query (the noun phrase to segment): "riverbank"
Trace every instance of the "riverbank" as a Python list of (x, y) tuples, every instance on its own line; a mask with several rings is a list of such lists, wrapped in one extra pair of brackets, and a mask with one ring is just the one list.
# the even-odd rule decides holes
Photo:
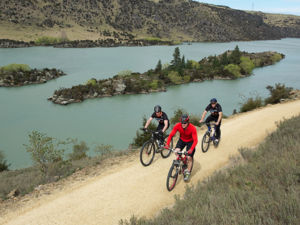
[(184, 84), (194, 82), (201, 82), (206, 80), (223, 79), (235, 79), (250, 76), (254, 68), (267, 66), (274, 64), (284, 58), (284, 55), (276, 52), (248, 53), (240, 51), (237, 45), (234, 51), (227, 51), (217, 56), (212, 56), (206, 57), (198, 62), (193, 60), (185, 60), (184, 56), (180, 56), (179, 48), (175, 48), (174, 54), (174, 58), (170, 63), (163, 66), (160, 60), (155, 68), (143, 73), (133, 73), (130, 71), (123, 71), (111, 78), (102, 80), (90, 79), (86, 84), (74, 86), (70, 88), (63, 88), (56, 90), (52, 96), (47, 99), (56, 104), (65, 105), (82, 102), (87, 99), (108, 97), (110, 96), (134, 94), (142, 94), (165, 91), (168, 86)]
[(26, 85), (37, 84), (45, 83), (49, 81), (60, 77), (66, 75), (63, 71), (56, 69), (51, 69), (45, 68), (40, 70), (36, 69), (31, 69), (28, 65), (22, 64), (11, 64), (6, 66), (0, 67), (0, 87), (17, 87)]
[(179, 42), (164, 40), (158, 38), (140, 39), (132, 39), (134, 38), (126, 39), (120, 39), (112, 38), (93, 40), (73, 40), (71, 41), (67, 40), (55, 39), (48, 37), (44, 37), (44, 41), (41, 42), (37, 41), (32, 41), (28, 42), (6, 39), (0, 39), (0, 48), (19, 48), (39, 46), (52, 46), (56, 48), (81, 48), (104, 47), (109, 47), (132, 46), (143, 46), (164, 45), (170, 45), (181, 44)]
[[(93, 174), (85, 174), (84, 171), (78, 171), (77, 176), (73, 176), (70, 180), (55, 185), (42, 186), (31, 195), (20, 198), (14, 199), (0, 203), (2, 208), (0, 222), (19, 224), (25, 223), (32, 224), (56, 223), (73, 224), (77, 222), (88, 224), (95, 222), (110, 224), (117, 224), (120, 218), (129, 219), (133, 214), (139, 217), (146, 216), (147, 218), (155, 216), (163, 208), (174, 204), (173, 194), (183, 194), (186, 186), (180, 179), (173, 192), (169, 193), (165, 187), (165, 182), (167, 173), (172, 161), (172, 157), (164, 160), (157, 157), (152, 166), (146, 168), (141, 166), (138, 160), (138, 153), (129, 157), (123, 158), (112, 165), (108, 163), (107, 168), (100, 164), (92, 170)], [(299, 113), (299, 101), (292, 101), (292, 102), (269, 106), (254, 111), (236, 115), (223, 122), (222, 129), (224, 135), (218, 149), (210, 149), (208, 153), (202, 155), (201, 151), (195, 154), (195, 165), (191, 179), (190, 185), (194, 185), (208, 177), (215, 171), (222, 168), (230, 163), (233, 155), (239, 155), (238, 149), (242, 146), (250, 148), (260, 143), (268, 134), (276, 129), (275, 121), (280, 121), (283, 117), (290, 118)], [(110, 187), (105, 195), (98, 190), (102, 188)], [(250, 125), (254, 123), (260, 124), (260, 130)], [(99, 202), (110, 202), (110, 208), (103, 204), (99, 204)], [(237, 137), (236, 141), (232, 142), (231, 136)], [(199, 140), (204, 131), (200, 130), (199, 135)], [(248, 183), (245, 187), (251, 187)], [(158, 177), (157, 174), (164, 174)], [(138, 193), (134, 190), (140, 190)], [(271, 115), (267, 117), (264, 115)], [(126, 179), (124, 183), (124, 176)]]

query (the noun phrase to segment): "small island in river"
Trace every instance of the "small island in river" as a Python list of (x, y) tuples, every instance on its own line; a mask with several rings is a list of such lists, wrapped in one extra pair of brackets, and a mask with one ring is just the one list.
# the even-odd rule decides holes
[(173, 60), (168, 64), (162, 65), (161, 61), (159, 60), (155, 69), (151, 69), (143, 73), (133, 73), (130, 71), (123, 71), (111, 78), (107, 79), (97, 80), (93, 78), (87, 81), (86, 84), (74, 86), (70, 88), (62, 88), (55, 91), (53, 95), (47, 99), (57, 104), (66, 105), (72, 103), (81, 102), (86, 99), (97, 98), (127, 94), (136, 94), (157, 92), (166, 91), (166, 87), (173, 85), (177, 85), (186, 83), (217, 79), (226, 79), (230, 80), (245, 77), (251, 75), (254, 68), (271, 65), (279, 61), (285, 57), (284, 55), (276, 52), (270, 52), (253, 53), (241, 52), (237, 46), (233, 51), (227, 51), (217, 56), (210, 56), (204, 58), (198, 62), (193, 60), (185, 60), (184, 56), (180, 56), (179, 47), (175, 48), (173, 55)]
[(55, 69), (51, 69), (45, 68), (40, 70), (38, 69), (31, 69), (28, 65), (24, 64), (9, 64), (0, 68), (0, 87), (14, 87), (27, 85), (34, 84), (38, 84), (45, 83), (50, 80), (55, 79), (61, 76), (66, 75), (63, 71)]

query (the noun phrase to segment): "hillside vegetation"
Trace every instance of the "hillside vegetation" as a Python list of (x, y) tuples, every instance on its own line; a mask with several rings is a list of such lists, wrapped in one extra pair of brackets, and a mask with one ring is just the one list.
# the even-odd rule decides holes
[(285, 37), (300, 37), (299, 28), (299, 17), (287, 18), (284, 19), (284, 26), (291, 27), (285, 20), (298, 24), (297, 26), (291, 25), (292, 29), (281, 29), (281, 25), (277, 23), (277, 17), (269, 16), (265, 19), (266, 14), (252, 13), (232, 9), (228, 7), (210, 5), (188, 0), (162, 0), (158, 1), (146, 0), (113, 0), (109, 1), (105, 0), (75, 0), (71, 1), (65, 0), (1, 0), (0, 5), (0, 39), (9, 39), (30, 41), (34, 41), (44, 36), (73, 40), (91, 40), (111, 38), (119, 39), (125, 37), (129, 33), (136, 38), (150, 38), (154, 37), (158, 38), (185, 41), (224, 41), (270, 39), (277, 39)]
[(240, 149), (241, 157), (233, 168), (218, 173), (205, 182), (200, 183), (195, 187), (187, 188), (183, 199), (176, 198), (176, 204), (170, 209), (164, 209), (158, 216), (153, 219), (136, 218), (132, 217), (130, 221), (120, 221), (120, 224), (141, 225), (153, 225), (210, 224), (299, 224), (300, 218), (300, 203), (299, 199), (300, 193), (300, 166), (299, 162), (300, 156), (300, 115), (291, 119), (278, 124), (278, 130), (268, 136), (265, 142), (254, 150), (250, 149)]

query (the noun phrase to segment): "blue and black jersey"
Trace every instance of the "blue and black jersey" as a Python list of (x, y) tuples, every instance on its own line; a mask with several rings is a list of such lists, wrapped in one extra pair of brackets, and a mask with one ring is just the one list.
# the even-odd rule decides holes
[(215, 107), (211, 107), (213, 106), (210, 104), (207, 106), (205, 110), (206, 110), (206, 111), (211, 113), (211, 116), (216, 117), (220, 116), (219, 115), (219, 112), (222, 112), (222, 108), (220, 104), (218, 102)]

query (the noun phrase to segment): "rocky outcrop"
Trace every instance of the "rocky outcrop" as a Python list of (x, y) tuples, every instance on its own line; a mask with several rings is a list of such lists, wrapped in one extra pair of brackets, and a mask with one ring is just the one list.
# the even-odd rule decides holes
[(41, 70), (33, 69), (32, 70), (26, 71), (18, 70), (20, 71), (6, 71), (0, 70), (0, 87), (14, 87), (28, 85), (33, 84), (37, 84), (46, 83), (47, 81), (55, 79), (66, 74), (60, 70), (54, 69), (45, 69)]
[(30, 42), (18, 41), (6, 39), (0, 39), (0, 48), (19, 48), (30, 47), (35, 46), (35, 43), (34, 42)]
[(109, 47), (130, 46), (141, 46), (162, 45), (173, 45), (175, 44), (171, 41), (155, 40), (147, 40), (139, 39), (141, 40), (131, 39), (102, 39), (98, 40), (94, 40), (96, 41), (90, 40), (83, 40), (69, 41), (56, 44), (53, 45), (54, 47), (59, 48), (82, 48), (101, 47)]

